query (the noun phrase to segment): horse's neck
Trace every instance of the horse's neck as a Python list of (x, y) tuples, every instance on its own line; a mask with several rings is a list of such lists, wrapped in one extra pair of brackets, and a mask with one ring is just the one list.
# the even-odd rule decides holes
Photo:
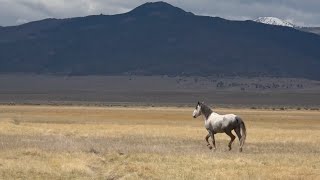
[(207, 117), (204, 115), (203, 118), (204, 116), (204, 121), (206, 121), (210, 119), (210, 117), (215, 116), (219, 116), (219, 114), (215, 112), (212, 111), (210, 115)]

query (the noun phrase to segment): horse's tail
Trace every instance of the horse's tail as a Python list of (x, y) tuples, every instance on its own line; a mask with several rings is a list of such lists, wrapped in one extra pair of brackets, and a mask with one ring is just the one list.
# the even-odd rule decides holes
[(242, 151), (242, 148), (245, 142), (247, 134), (246, 129), (246, 127), (244, 121), (239, 117), (237, 117), (238, 121), (239, 119), (241, 132), (240, 147), (240, 151)]
[(242, 148), (244, 144), (246, 139), (246, 135), (247, 135), (245, 123), (242, 121), (241, 122), (240, 127), (242, 132), (241, 135), (242, 133), (241, 142), (241, 146)]

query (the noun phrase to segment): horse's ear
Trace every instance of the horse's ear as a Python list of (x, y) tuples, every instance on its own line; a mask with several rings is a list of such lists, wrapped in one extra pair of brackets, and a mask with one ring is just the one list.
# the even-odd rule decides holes
[(197, 104), (200, 105), (201, 104), (199, 100)]

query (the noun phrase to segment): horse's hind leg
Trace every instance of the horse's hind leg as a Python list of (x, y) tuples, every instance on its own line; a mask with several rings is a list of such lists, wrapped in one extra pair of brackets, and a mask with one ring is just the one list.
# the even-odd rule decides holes
[(229, 136), (230, 136), (231, 139), (228, 145), (229, 148), (229, 152), (231, 150), (231, 146), (235, 138), (235, 137), (232, 133), (231, 131), (226, 131), (225, 133)]
[(212, 149), (212, 147), (209, 142), (208, 140), (211, 135), (210, 136), (210, 132), (205, 138), (205, 139), (207, 143), (207, 147), (208, 145), (209, 149)]
[(216, 146), (215, 141), (214, 133), (211, 132), (212, 142), (214, 150), (216, 150)]
[(240, 127), (234, 129), (238, 137), (240, 146), (239, 151), (242, 152), (242, 147), (241, 136), (242, 138)]

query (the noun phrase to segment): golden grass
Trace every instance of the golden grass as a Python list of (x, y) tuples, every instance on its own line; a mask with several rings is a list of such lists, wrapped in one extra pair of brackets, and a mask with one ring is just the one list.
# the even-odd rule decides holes
[(283, 111), (236, 109), (216, 109), (220, 113), (234, 113), (240, 115), (247, 125), (248, 135), (243, 154), (238, 152), (238, 140), (233, 145), (233, 150), (229, 152), (227, 147), (228, 139), (226, 134), (216, 134), (217, 148), (215, 152), (208, 150), (204, 138), (207, 132), (204, 128), (202, 119), (195, 119), (191, 118), (192, 108), (115, 108), (81, 107), (19, 106), (0, 106), (0, 179), (206, 179), (320, 179), (320, 111)]

